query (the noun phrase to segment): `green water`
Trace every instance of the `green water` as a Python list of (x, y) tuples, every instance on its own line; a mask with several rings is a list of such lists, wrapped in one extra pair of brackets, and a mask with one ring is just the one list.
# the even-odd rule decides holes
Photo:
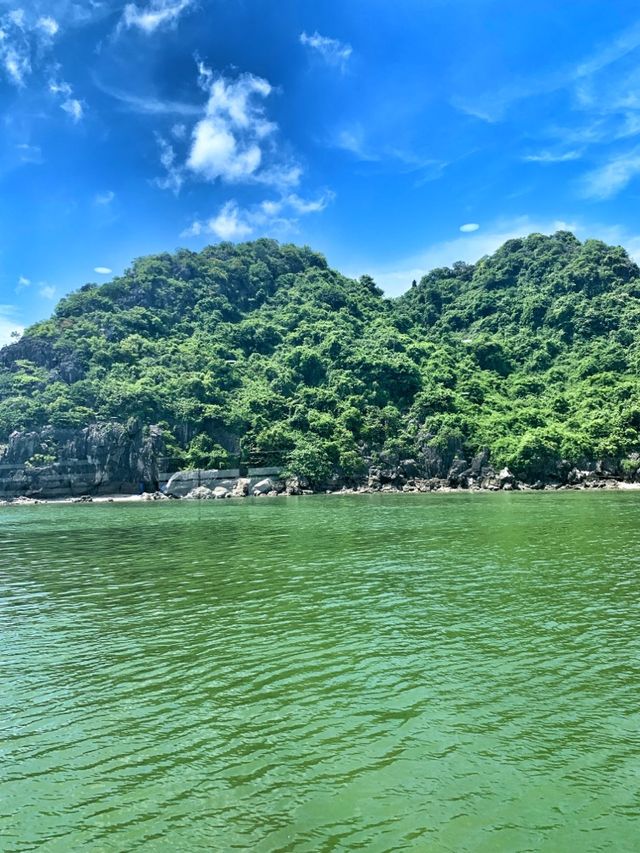
[(0, 508), (0, 850), (5, 851), (398, 851), (638, 851), (640, 847), (640, 492), (296, 498), (234, 502)]

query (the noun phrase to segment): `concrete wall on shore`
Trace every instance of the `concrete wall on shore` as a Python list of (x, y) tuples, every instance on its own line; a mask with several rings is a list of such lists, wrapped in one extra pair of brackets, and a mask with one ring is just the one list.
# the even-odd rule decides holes
[[(0, 464), (0, 499), (12, 499), (20, 496), (50, 498), (87, 495), (134, 494), (140, 492), (141, 480), (113, 480), (100, 465), (85, 460), (69, 459), (64, 461), (38, 467), (22, 464)], [(240, 469), (197, 469), (173, 473), (161, 472), (158, 476), (158, 485), (164, 490), (172, 478), (174, 483), (171, 493), (182, 497), (199, 485), (212, 489), (220, 485), (230, 490), (240, 477)], [(267, 477), (278, 478), (281, 468), (249, 468), (247, 477), (251, 487)]]

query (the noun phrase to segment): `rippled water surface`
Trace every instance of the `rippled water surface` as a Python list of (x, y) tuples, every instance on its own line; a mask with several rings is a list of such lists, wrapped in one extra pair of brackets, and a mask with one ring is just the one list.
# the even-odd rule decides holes
[(0, 509), (0, 850), (4, 851), (331, 851), (638, 851), (640, 841), (640, 492), (295, 498), (237, 502), (42, 506)]

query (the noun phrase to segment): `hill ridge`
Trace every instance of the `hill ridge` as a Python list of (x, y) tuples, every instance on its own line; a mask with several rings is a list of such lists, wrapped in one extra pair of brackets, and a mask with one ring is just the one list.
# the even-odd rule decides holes
[[(160, 424), (166, 454), (184, 466), (227, 467), (252, 456), (268, 464), (280, 464), (313, 482), (362, 479), (372, 466), (392, 466), (407, 458), (445, 477), (454, 458), (469, 460), (485, 449), (494, 466), (508, 466), (525, 481), (562, 479), (568, 468), (595, 465), (599, 459), (632, 471), (640, 445), (640, 269), (621, 248), (561, 232), (512, 240), (475, 264), (460, 263), (431, 271), (399, 298), (387, 299), (368, 275), (354, 281), (331, 269), (323, 256), (309, 249), (266, 239), (240, 244), (221, 243), (196, 253), (185, 250), (140, 258), (122, 276), (102, 285), (88, 284), (61, 300), (51, 318), (28, 328), (21, 340), (0, 350), (0, 443), (16, 431), (75, 430), (100, 422)], [(51, 441), (28, 464), (54, 462), (58, 451)]]

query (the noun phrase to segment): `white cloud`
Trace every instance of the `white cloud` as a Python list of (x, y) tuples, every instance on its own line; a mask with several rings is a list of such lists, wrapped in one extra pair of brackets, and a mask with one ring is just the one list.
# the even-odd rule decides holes
[(36, 26), (48, 36), (53, 37), (57, 34), (60, 28), (58, 22), (53, 17), (47, 16), (42, 16), (36, 21)]
[(477, 231), (480, 227), (478, 223), (467, 223), (460, 226), (459, 230), (464, 233), (469, 233)]
[(268, 81), (250, 74), (242, 74), (235, 80), (229, 80), (222, 77), (213, 78), (209, 70), (201, 66), (200, 73), (201, 84), (208, 90), (208, 100), (204, 116), (193, 129), (191, 147), (186, 166), (193, 172), (210, 181), (221, 180), (232, 183), (256, 179), (263, 163), (263, 150), (269, 138), (277, 130), (277, 125), (267, 120), (261, 100), (267, 98), (273, 90)]
[(277, 199), (265, 200), (251, 208), (241, 208), (234, 199), (226, 202), (216, 215), (207, 220), (197, 220), (180, 236), (189, 237), (198, 237), (204, 234), (213, 235), (223, 240), (239, 240), (257, 232), (261, 233), (286, 231), (294, 228), (297, 222), (295, 215), (305, 215), (321, 212), (335, 197), (334, 193), (328, 190), (313, 201), (304, 199), (295, 194), (289, 194)]
[(21, 336), (24, 330), (24, 326), (15, 322), (11, 317), (4, 316), (0, 313), (0, 348), (14, 341)]
[(165, 25), (174, 25), (181, 14), (191, 6), (194, 0), (151, 0), (147, 6), (138, 6), (133, 3), (129, 3), (125, 7), (121, 24), (127, 28), (136, 27), (148, 34)]
[(296, 212), (300, 214), (306, 214), (320, 212), (324, 210), (331, 201), (335, 198), (335, 194), (331, 191), (326, 191), (323, 195), (316, 199), (312, 200), (306, 200), (301, 198), (296, 194), (290, 194), (284, 199), (284, 203), (292, 208)]
[(82, 118), (84, 113), (83, 104), (77, 99), (71, 98), (64, 101), (61, 105), (61, 109), (70, 115), (74, 122), (79, 122)]
[(603, 165), (587, 173), (581, 181), (581, 192), (584, 197), (604, 200), (615, 196), (629, 184), (640, 172), (640, 148), (636, 148), (629, 152), (619, 155)]
[(352, 54), (352, 46), (339, 40), (323, 36), (316, 31), (311, 36), (304, 32), (300, 35), (300, 43), (309, 48), (321, 56), (324, 61), (330, 65), (339, 67), (344, 70), (348, 61)]
[(237, 240), (247, 236), (251, 233), (252, 228), (247, 222), (243, 221), (243, 215), (234, 201), (229, 201), (223, 207), (219, 213), (208, 222), (208, 230), (223, 240)]
[[(171, 142), (159, 136), (160, 158), (166, 175), (154, 181), (157, 186), (178, 193), (186, 179), (190, 177), (210, 182), (219, 181), (232, 184), (246, 183), (272, 186), (283, 192), (300, 183), (302, 172), (300, 165), (283, 153), (283, 147), (277, 139), (278, 125), (267, 118), (264, 103), (274, 90), (267, 80), (245, 72), (234, 79), (216, 75), (203, 64), (198, 63), (199, 83), (208, 96), (204, 108), (200, 108), (200, 118), (188, 134), (184, 124), (174, 125), (171, 131), (173, 138)], [(178, 154), (180, 147), (185, 152)]]
[(97, 193), (94, 199), (94, 204), (101, 206), (108, 206), (114, 201), (115, 197), (115, 193), (109, 190), (101, 193)]
[(16, 290), (18, 292), (30, 286), (31, 284), (31, 280), (24, 276), (19, 276), (17, 285)]
[(39, 290), (39, 294), (44, 298), (50, 300), (54, 299), (56, 292), (56, 288), (51, 285), (43, 284)]
[(94, 272), (95, 272), (101, 275), (108, 275), (112, 273), (112, 269), (109, 268), (104, 266), (98, 266), (94, 268)]

